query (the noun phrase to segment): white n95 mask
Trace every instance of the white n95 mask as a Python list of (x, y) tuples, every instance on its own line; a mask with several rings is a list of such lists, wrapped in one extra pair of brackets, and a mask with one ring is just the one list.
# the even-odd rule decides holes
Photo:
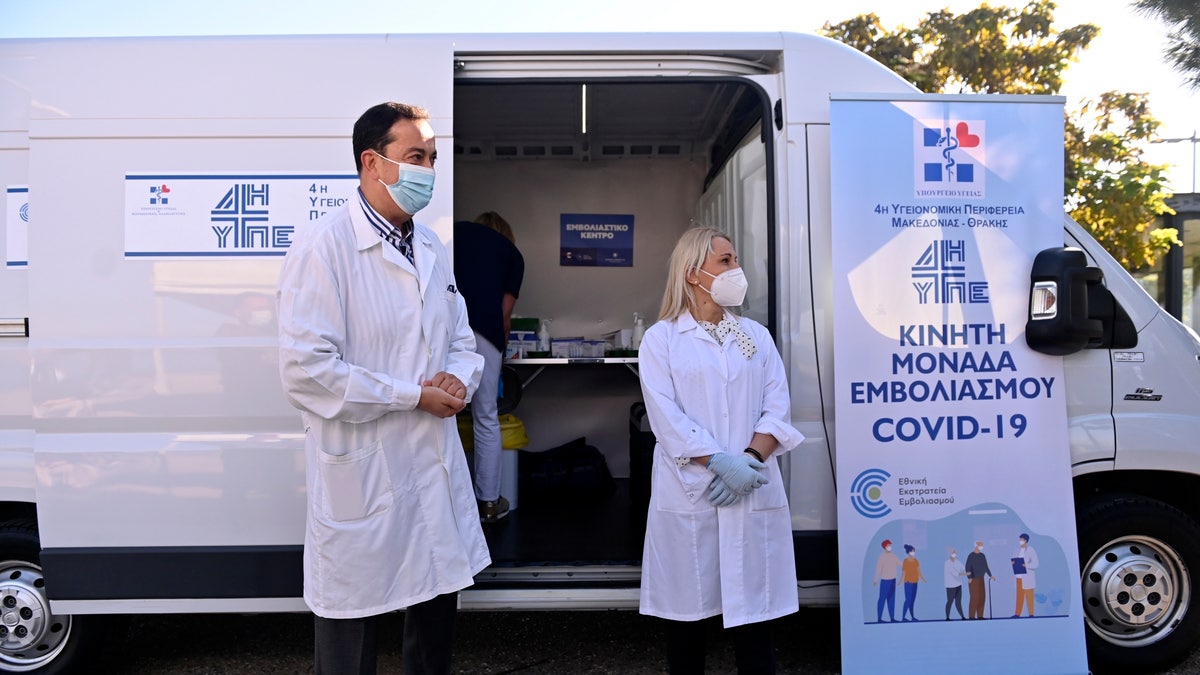
[(719, 305), (725, 307), (739, 306), (744, 301), (748, 286), (743, 270), (739, 267), (722, 273), (718, 275), (713, 275), (704, 270), (698, 270), (714, 278), (709, 293), (713, 301)]

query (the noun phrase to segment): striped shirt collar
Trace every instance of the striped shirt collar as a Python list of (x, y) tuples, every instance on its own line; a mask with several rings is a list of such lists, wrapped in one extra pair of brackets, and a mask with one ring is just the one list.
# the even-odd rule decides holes
[(397, 242), (403, 241), (411, 248), (413, 240), (414, 223), (411, 219), (398, 228), (391, 224), (370, 205), (359, 187), (357, 191), (360, 205), (368, 221), (383, 240), (391, 242), (399, 248)]

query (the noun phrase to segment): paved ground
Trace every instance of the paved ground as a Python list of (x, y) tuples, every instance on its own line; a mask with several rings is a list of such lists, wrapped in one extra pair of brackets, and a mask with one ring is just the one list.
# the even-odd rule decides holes
[[(655, 621), (629, 611), (615, 612), (460, 612), (456, 632), (455, 668), (458, 673), (544, 675), (616, 673), (635, 675), (666, 672), (661, 640)], [(112, 675), (186, 674), (191, 675), (227, 675), (253, 673), (311, 673), (312, 620), (310, 615), (193, 615), (132, 617), (125, 646), (104, 670)], [(798, 638), (779, 641), (780, 672), (819, 675), (838, 672), (839, 649), (836, 611), (805, 611), (782, 624), (780, 633)], [(399, 636), (402, 629), (402, 614), (388, 616), (381, 632), (380, 674), (401, 673)], [(709, 644), (709, 673), (735, 673), (731, 647), (714, 633)], [(389, 643), (381, 637), (390, 634), (398, 637)]]
[[(660, 637), (655, 621), (630, 612), (461, 612), (457, 625), (455, 663), (457, 672), (475, 675), (548, 675), (617, 673), (635, 675), (666, 672)], [(111, 675), (222, 675), (311, 673), (312, 620), (310, 615), (192, 615), (131, 617), (129, 636), (102, 670)], [(777, 639), (780, 674), (831, 675), (839, 672), (838, 614), (836, 610), (805, 610), (781, 622)], [(714, 634), (709, 641), (709, 673), (720, 675), (736, 672), (729, 644)], [(401, 673), (399, 639), (381, 644), (380, 674)], [(1184, 665), (1160, 675), (1200, 675), (1200, 649)], [(403, 619), (401, 614), (388, 616), (382, 634), (400, 636)]]

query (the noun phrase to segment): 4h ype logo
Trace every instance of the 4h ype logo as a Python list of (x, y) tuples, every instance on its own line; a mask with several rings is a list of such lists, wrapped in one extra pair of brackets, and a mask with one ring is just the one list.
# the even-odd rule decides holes
[(240, 183), (232, 185), (211, 210), (211, 228), (216, 237), (218, 249), (286, 249), (289, 244), (294, 225), (269, 225), (270, 188), (269, 184)]
[(981, 198), (985, 197), (986, 158), (985, 123), (981, 120), (947, 120), (943, 121), (917, 120), (915, 124), (914, 152), (915, 158), (915, 196), (920, 197), (956, 197)]
[(965, 240), (935, 240), (921, 253), (911, 268), (912, 284), (916, 291), (919, 304), (980, 304), (989, 302), (988, 285), (987, 281), (967, 281), (966, 255), (967, 249)]
[(149, 188), (151, 196), (148, 202), (152, 205), (165, 205), (169, 203), (169, 198), (168, 196), (171, 191), (169, 187), (165, 184), (156, 186), (152, 186)]

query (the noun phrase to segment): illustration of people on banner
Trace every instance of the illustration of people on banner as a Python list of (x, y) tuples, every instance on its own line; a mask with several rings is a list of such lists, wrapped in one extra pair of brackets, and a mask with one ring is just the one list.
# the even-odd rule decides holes
[[(1063, 547), (1051, 538), (1039, 538), (1042, 555), (1029, 543), (1032, 538), (1009, 509), (997, 504), (984, 504), (935, 523), (893, 521), (879, 531), (878, 547), (864, 554), (864, 568), (871, 576), (871, 585), (863, 584), (864, 624), (883, 624), (934, 619), (956, 620), (1050, 618), (1068, 616), (1067, 600), (1072, 597), (1074, 582), (1070, 576)], [(943, 563), (945, 595), (919, 594), (919, 586), (928, 583), (920, 568), (919, 550), (948, 551)], [(1007, 548), (1014, 550), (1005, 568), (996, 568), (1000, 576), (994, 575), (984, 550)], [(893, 552), (893, 538), (920, 543), (903, 543), (904, 558)], [(965, 561), (958, 559), (959, 546), (972, 550)], [(902, 611), (899, 619), (895, 611), (898, 594), (901, 598)], [(967, 597), (967, 611), (963, 609), (964, 586)], [(1015, 539), (1004, 532), (1020, 532)]]

